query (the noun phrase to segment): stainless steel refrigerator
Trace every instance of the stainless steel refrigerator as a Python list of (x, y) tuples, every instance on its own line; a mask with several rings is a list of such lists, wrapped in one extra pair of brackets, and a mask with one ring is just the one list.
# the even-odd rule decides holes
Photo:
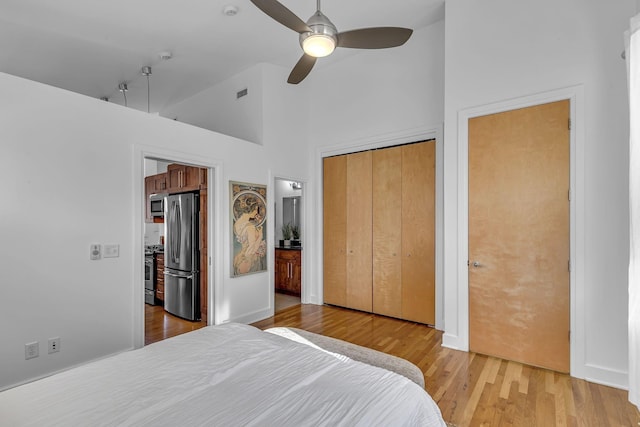
[(165, 285), (164, 306), (165, 310), (174, 315), (191, 320), (200, 320), (199, 277), (199, 195), (194, 193), (184, 193), (166, 196), (164, 206), (165, 242), (164, 252), (165, 256), (164, 285)]

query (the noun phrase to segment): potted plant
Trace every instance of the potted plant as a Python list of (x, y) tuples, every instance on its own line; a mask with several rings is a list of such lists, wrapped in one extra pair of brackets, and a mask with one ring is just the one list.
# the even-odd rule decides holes
[(291, 246), (297, 246), (297, 247), (301, 246), (300, 237), (300, 231), (299, 226), (295, 225), (291, 226), (291, 233), (292, 235)]
[(288, 223), (282, 225), (282, 232), (283, 240), (280, 240), (280, 245), (283, 246), (289, 246), (292, 235), (292, 227), (290, 223)]

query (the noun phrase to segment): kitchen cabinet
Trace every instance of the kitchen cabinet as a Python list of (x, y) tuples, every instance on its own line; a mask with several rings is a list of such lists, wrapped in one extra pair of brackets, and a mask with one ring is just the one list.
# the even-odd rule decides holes
[(276, 249), (275, 254), (275, 290), (281, 292), (293, 295), (300, 296), (301, 292), (301, 251), (292, 249)]
[(156, 300), (160, 301), (164, 303), (164, 253), (156, 253)]
[(167, 193), (171, 194), (198, 190), (203, 187), (206, 187), (206, 170), (200, 168), (179, 164), (170, 164), (167, 168), (166, 176), (167, 186)]
[(324, 158), (324, 205), (324, 302), (330, 304), (428, 324), (435, 324), (435, 141), (427, 141), (395, 147)]
[(145, 177), (145, 222), (151, 223), (152, 222), (163, 222), (163, 218), (156, 218), (152, 217), (151, 213), (150, 204), (150, 196), (154, 194), (165, 193), (167, 192), (167, 188), (166, 173), (161, 174), (153, 175)]
[(165, 193), (167, 190), (167, 175), (168, 174), (164, 173), (153, 175), (149, 177), (151, 182), (151, 188), (152, 194)]

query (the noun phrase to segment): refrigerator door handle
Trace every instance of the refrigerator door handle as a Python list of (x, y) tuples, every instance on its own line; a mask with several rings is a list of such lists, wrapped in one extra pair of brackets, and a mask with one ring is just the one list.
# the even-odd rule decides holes
[(194, 275), (193, 274), (187, 275), (181, 275), (170, 272), (166, 270), (164, 272), (165, 276), (166, 275), (177, 278), (186, 279), (193, 279), (194, 277)]
[(174, 263), (179, 263), (179, 250), (181, 235), (180, 212), (178, 203), (174, 199), (171, 204), (170, 228), (175, 231), (175, 236), (171, 239), (170, 254), (171, 261)]
[(182, 224), (181, 211), (183, 205), (176, 203), (175, 208), (175, 224), (176, 238), (174, 239), (175, 247), (174, 258), (176, 263), (180, 263), (180, 249), (182, 241), (182, 232), (181, 228)]

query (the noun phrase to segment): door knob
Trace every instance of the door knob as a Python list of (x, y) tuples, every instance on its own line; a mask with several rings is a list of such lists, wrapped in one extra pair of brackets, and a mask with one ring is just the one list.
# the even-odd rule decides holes
[(478, 261), (474, 261), (472, 265), (473, 265), (473, 267), (477, 268), (481, 266), (481, 265)]

